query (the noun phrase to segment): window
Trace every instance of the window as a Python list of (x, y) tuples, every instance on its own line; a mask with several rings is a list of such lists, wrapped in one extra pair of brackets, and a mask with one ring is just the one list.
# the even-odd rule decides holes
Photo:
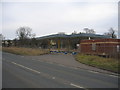
[(96, 49), (96, 44), (94, 42), (92, 45), (92, 50), (95, 51)]
[(117, 52), (120, 52), (120, 45), (117, 45)]

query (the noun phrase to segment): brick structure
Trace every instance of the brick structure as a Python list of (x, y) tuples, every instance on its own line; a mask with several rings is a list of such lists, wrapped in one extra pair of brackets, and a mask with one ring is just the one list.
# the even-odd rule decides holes
[(120, 39), (96, 39), (94, 40), (81, 40), (80, 45), (80, 52), (82, 53), (89, 54), (102, 55), (115, 56), (119, 54), (120, 52)]

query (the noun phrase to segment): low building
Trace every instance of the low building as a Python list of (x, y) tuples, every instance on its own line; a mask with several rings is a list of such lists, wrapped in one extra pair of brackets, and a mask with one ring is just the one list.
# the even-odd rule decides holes
[(36, 38), (38, 41), (39, 39), (39, 45), (44, 48), (44, 47), (47, 48), (55, 49), (62, 50), (64, 49), (65, 51), (74, 50), (72, 49), (77, 49), (79, 42), (84, 39), (89, 39), (89, 38), (93, 39), (97, 39), (110, 38), (109, 36), (96, 34), (90, 34), (86, 33), (72, 34), (68, 35), (63, 33), (58, 33), (60, 34), (54, 34), (46, 36)]
[(100, 55), (111, 56), (115, 56), (119, 54), (120, 54), (120, 39), (96, 39), (92, 40), (81, 40), (80, 45), (80, 52), (82, 53), (89, 54)]

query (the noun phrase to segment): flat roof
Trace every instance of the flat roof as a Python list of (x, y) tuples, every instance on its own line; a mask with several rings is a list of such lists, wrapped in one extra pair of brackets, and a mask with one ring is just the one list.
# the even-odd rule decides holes
[(54, 34), (41, 37), (37, 37), (36, 39), (39, 39), (37, 40), (42, 39), (56, 38), (67, 38), (80, 37), (88, 37), (101, 38), (110, 38), (110, 36), (97, 34), (89, 34), (85, 33), (82, 33), (78, 34), (73, 34), (69, 35), (65, 34)]

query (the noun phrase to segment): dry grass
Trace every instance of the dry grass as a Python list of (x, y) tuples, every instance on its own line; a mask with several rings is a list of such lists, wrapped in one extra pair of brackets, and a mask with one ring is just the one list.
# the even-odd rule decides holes
[(3, 46), (2, 51), (11, 53), (21, 55), (28, 55), (32, 56), (45, 54), (49, 53), (49, 50), (41, 49), (34, 49), (36, 48), (32, 49), (34, 48), (30, 48), (16, 47), (4, 47)]
[(97, 56), (93, 56), (81, 54), (79, 54), (75, 56), (76, 60), (82, 63), (92, 66), (103, 69), (115, 72), (118, 72), (118, 69), (120, 69), (120, 65), (118, 64), (118, 60), (111, 58), (105, 58)]

